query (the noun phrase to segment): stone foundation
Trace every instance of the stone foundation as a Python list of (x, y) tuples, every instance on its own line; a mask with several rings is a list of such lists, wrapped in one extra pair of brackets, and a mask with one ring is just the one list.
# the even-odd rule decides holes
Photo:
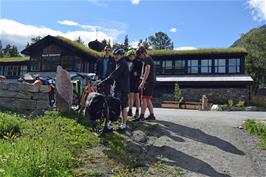
[[(182, 96), (184, 97), (184, 101), (191, 102), (200, 102), (202, 95), (206, 95), (209, 103), (223, 104), (227, 103), (229, 99), (233, 99), (234, 103), (238, 103), (239, 99), (245, 101), (245, 103), (249, 103), (249, 88), (247, 87), (241, 87), (239, 88), (181, 88), (182, 92)], [(153, 98), (153, 102), (156, 107), (160, 107), (162, 101), (173, 101), (175, 100), (174, 95), (174, 85), (156, 85), (154, 91)]]
[(26, 83), (12, 83), (0, 82), (0, 109), (14, 110), (14, 111), (27, 114), (35, 113), (39, 113), (49, 108), (49, 104), (48, 87), (46, 86), (37, 87)]

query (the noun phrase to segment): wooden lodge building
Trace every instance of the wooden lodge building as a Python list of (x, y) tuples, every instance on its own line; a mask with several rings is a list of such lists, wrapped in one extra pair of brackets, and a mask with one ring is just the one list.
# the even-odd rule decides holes
[[(174, 50), (167, 50), (149, 51), (149, 53), (155, 61), (157, 77), (157, 81), (153, 100), (157, 106), (163, 101), (168, 100), (174, 100), (174, 86), (176, 82), (179, 84), (185, 101), (199, 101), (202, 95), (206, 95), (211, 103), (226, 103), (228, 99), (232, 99), (236, 101), (243, 100), (247, 102), (250, 100), (250, 87), (253, 81), (251, 77), (245, 74), (245, 57), (247, 53), (244, 49), (238, 48), (225, 48), (223, 49), (202, 49), (178, 51)], [(0, 58), (0, 75), (4, 75), (9, 79), (13, 79), (18, 78), (27, 72), (34, 73), (41, 75), (49, 73), (55, 73), (57, 65), (59, 65), (71, 72), (76, 72), (95, 73), (95, 64), (98, 58), (102, 56), (102, 53), (98, 52), (71, 40), (61, 37), (56, 37), (48, 35), (36, 43), (23, 50), (21, 53), (30, 57), (28, 58), (15, 58), (7, 60)]]

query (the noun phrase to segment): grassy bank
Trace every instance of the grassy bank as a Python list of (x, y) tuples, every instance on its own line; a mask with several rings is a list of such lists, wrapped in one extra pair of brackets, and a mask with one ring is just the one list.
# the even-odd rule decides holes
[(250, 134), (254, 135), (259, 138), (259, 139), (261, 143), (261, 148), (265, 150), (266, 150), (266, 124), (262, 123), (263, 122), (258, 122), (254, 120), (247, 120), (246, 122), (245, 120), (244, 126), (245, 130), (247, 130)]

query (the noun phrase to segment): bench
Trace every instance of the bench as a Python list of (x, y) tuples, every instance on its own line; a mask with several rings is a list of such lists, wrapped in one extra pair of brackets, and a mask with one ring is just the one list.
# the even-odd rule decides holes
[(163, 101), (161, 105), (162, 108), (175, 108), (186, 109), (190, 109), (199, 110), (201, 107), (201, 102), (186, 102), (177, 104), (175, 101)]

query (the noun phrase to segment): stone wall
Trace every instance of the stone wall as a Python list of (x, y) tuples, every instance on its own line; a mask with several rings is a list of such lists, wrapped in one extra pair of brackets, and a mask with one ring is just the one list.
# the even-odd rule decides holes
[[(227, 103), (228, 99), (233, 99), (236, 104), (239, 100), (243, 100), (247, 103), (249, 103), (249, 88), (247, 87), (240, 87), (238, 88), (181, 88), (182, 92), (182, 96), (184, 97), (184, 101), (195, 102), (199, 102), (202, 96), (202, 95), (206, 95), (210, 103), (217, 103), (222, 104)], [(153, 98), (153, 102), (156, 107), (160, 107), (162, 101), (174, 101), (174, 85), (156, 85), (154, 91)]]
[(35, 113), (39, 113), (49, 108), (49, 99), (48, 90), (47, 86), (39, 86), (41, 87), (31, 85), (26, 83), (12, 83), (0, 82), (0, 109), (3, 109), (14, 110), (17, 112), (19, 112), (27, 114)]

